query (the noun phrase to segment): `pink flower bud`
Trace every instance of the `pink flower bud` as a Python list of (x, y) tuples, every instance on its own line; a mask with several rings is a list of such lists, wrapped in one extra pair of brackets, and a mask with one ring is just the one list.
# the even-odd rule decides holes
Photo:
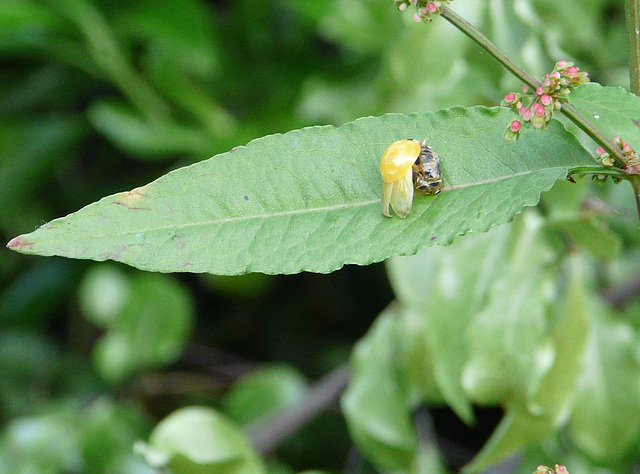
[(426, 8), (427, 8), (429, 12), (434, 13), (437, 11), (437, 6), (435, 3), (431, 2), (427, 4)]
[(536, 90), (535, 94), (539, 96), (541, 95), (545, 92), (544, 91), (543, 87), (538, 87)]
[(522, 88), (523, 93), (525, 93), (526, 94), (529, 90), (530, 89), (528, 85), (524, 85)]
[(606, 154), (607, 153), (603, 147), (600, 146), (596, 148), (596, 153), (598, 156), (602, 156)]
[(560, 465), (556, 464), (555, 466), (555, 470), (557, 474), (569, 474), (568, 471), (565, 466)]
[(413, 17), (414, 22), (418, 23), (422, 21), (422, 19), (418, 13), (419, 12), (414, 12)]
[(541, 104), (545, 106), (545, 107), (550, 105), (552, 101), (551, 97), (547, 94), (543, 94), (542, 96), (541, 94), (540, 100)]
[(560, 72), (556, 71), (554, 71), (550, 74), (550, 78), (557, 79), (559, 79), (561, 76)]
[(555, 69), (559, 70), (565, 68), (567, 65), (567, 61), (563, 60), (556, 62)]
[(569, 67), (564, 71), (566, 75), (573, 76), (577, 75), (579, 71), (578, 67), (572, 66), (570, 67)]
[(539, 105), (535, 110), (535, 115), (539, 117), (541, 117), (545, 116), (546, 112), (544, 108), (538, 104)]
[(522, 108), (520, 111), (521, 117), (522, 115), (523, 120), (527, 121), (527, 122), (531, 120), (532, 114), (532, 110), (528, 108)]
[(420, 15), (422, 16), (426, 16), (428, 12), (427, 13), (427, 9), (423, 7), (424, 8), (420, 8)]
[(517, 97), (516, 97), (515, 93), (508, 93), (504, 98), (505, 102), (511, 104), (516, 101)]
[(519, 120), (513, 120), (510, 125), (510, 129), (512, 132), (517, 133), (521, 130), (522, 124)]

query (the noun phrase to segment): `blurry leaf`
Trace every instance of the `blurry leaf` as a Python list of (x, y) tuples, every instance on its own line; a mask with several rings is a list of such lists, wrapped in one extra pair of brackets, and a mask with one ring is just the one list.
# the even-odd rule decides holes
[(506, 264), (506, 243), (512, 229), (508, 226), (501, 226), (481, 235), (468, 236), (445, 248), (439, 247), (424, 249), (414, 256), (393, 258), (386, 262), (391, 283), (400, 302), (421, 316), (424, 322), (422, 327), (414, 332), (420, 334), (424, 339), (434, 366), (435, 380), (447, 401), (462, 419), (470, 423), (473, 417), (471, 405), (462, 387), (462, 372), (468, 357), (468, 342), (463, 335), (466, 328), (486, 301), (489, 285)]
[(550, 190), (541, 195), (541, 200), (545, 210), (553, 217), (573, 217), (582, 209), (583, 201), (587, 199), (587, 194), (590, 187), (590, 181), (586, 179), (579, 179), (574, 183), (567, 180), (561, 181), (557, 181)]
[(410, 469), (414, 461), (417, 450), (417, 438), (411, 422), (409, 402), (405, 383), (397, 366), (396, 357), (403, 339), (399, 329), (398, 315), (391, 309), (382, 313), (364, 338), (357, 343), (352, 354), (351, 365), (351, 379), (347, 388), (343, 395), (341, 406), (352, 436), (359, 448), (380, 470), (401, 471)]
[(580, 257), (576, 255), (570, 259), (570, 284), (564, 302), (556, 309), (559, 321), (552, 331), (551, 335), (555, 349), (553, 364), (544, 375), (536, 393), (528, 399), (517, 398), (507, 402), (505, 415), (489, 440), (465, 470), (471, 472), (479, 472), (530, 445), (549, 437), (562, 427), (570, 414), (575, 393), (575, 384), (581, 369), (588, 333), (587, 304), (583, 287), (584, 267)]
[(40, 334), (32, 332), (2, 331), (0, 335), (0, 387), (0, 402), (3, 417), (9, 417), (28, 413), (48, 396), (48, 389), (59, 367), (61, 356), (56, 348)]
[(296, 0), (284, 0), (285, 5), (300, 15), (314, 22), (317, 22), (324, 18), (331, 10), (333, 1), (321, 0), (308, 0), (304, 2), (300, 2)]
[(604, 87), (596, 83), (588, 83), (578, 87), (568, 95), (570, 104), (574, 106), (589, 120), (612, 139), (616, 134), (636, 151), (640, 151), (640, 128), (636, 122), (640, 120), (640, 98), (620, 87)]
[(600, 302), (591, 299), (588, 306), (591, 326), (582, 373), (579, 379), (575, 403), (570, 424), (571, 435), (577, 446), (591, 457), (601, 463), (615, 463), (638, 454), (638, 443), (640, 428), (640, 363), (638, 359), (638, 337), (632, 326), (625, 321), (617, 318)]
[(132, 446), (136, 439), (147, 435), (149, 430), (148, 422), (144, 417), (141, 410), (128, 406), (120, 406), (107, 399), (98, 399), (83, 411), (78, 431), (80, 434), (85, 468), (84, 472), (99, 472), (125, 474), (153, 474), (132, 451)]
[[(537, 203), (539, 194), (565, 175), (569, 167), (593, 161), (557, 121), (550, 124), (544, 132), (527, 134), (516, 143), (506, 144), (503, 135), (510, 116), (507, 110), (478, 107), (469, 109), (457, 108), (421, 115), (392, 115), (360, 119), (339, 128), (313, 127), (258, 139), (243, 147), (171, 173), (141, 188), (107, 197), (67, 217), (49, 222), (33, 233), (15, 238), (7, 247), (25, 253), (121, 261), (145, 270), (166, 272), (179, 271), (237, 274), (254, 271), (266, 273), (329, 272), (349, 263), (368, 264), (399, 254), (409, 254), (434, 243), (449, 244), (455, 236), (471, 231), (484, 232), (495, 225), (509, 221), (525, 206)], [(380, 211), (381, 180), (377, 166), (382, 152), (392, 141), (409, 136), (425, 137), (441, 157), (445, 191), (439, 196), (416, 196), (413, 213), (405, 220), (384, 218)]]
[(46, 318), (51, 318), (54, 314), (54, 309), (59, 308), (67, 298), (76, 282), (79, 271), (79, 266), (57, 259), (46, 262), (40, 262), (17, 277), (0, 292), (0, 327), (5, 327), (9, 325), (22, 326), (34, 326)]
[[(120, 311), (106, 319), (95, 316), (102, 324), (108, 323), (108, 332), (97, 342), (93, 355), (94, 362), (102, 377), (113, 383), (119, 383), (136, 371), (172, 362), (179, 357), (190, 335), (193, 322), (193, 304), (187, 291), (177, 281), (166, 275), (136, 274), (131, 280), (128, 296)], [(106, 285), (102, 291), (111, 291)]]
[(209, 139), (203, 131), (167, 121), (150, 121), (144, 117), (132, 107), (123, 103), (110, 102), (102, 100), (91, 105), (88, 112), (90, 120), (97, 129), (108, 137), (117, 146), (129, 153), (151, 160), (161, 160), (166, 159), (176, 154), (185, 153), (198, 154), (206, 150), (210, 146)]
[(138, 442), (135, 447), (136, 452), (143, 455), (150, 465), (157, 468), (168, 468), (177, 473), (184, 474), (261, 474), (266, 472), (262, 462), (240, 430), (225, 418), (212, 409), (203, 407), (187, 407), (175, 411), (156, 426), (150, 436), (148, 443)]
[(275, 366), (261, 369), (236, 382), (223, 401), (224, 413), (241, 426), (245, 426), (263, 420), (267, 417), (294, 406), (302, 399), (306, 392), (306, 380), (297, 370), (287, 366)]
[(429, 326), (429, 318), (421, 311), (403, 307), (398, 309), (400, 314), (398, 325), (398, 339), (397, 343), (401, 344), (401, 349), (394, 356), (396, 365), (408, 382), (405, 387), (409, 401), (409, 405), (413, 407), (425, 402), (431, 405), (441, 405), (445, 403), (445, 398), (438, 384), (438, 377), (436, 373), (436, 364), (441, 363), (441, 359), (436, 358), (430, 345)]
[(545, 266), (555, 257), (542, 237), (543, 221), (536, 212), (525, 213), (514, 235), (513, 248), (509, 254), (510, 260), (496, 280), (491, 282), (489, 302), (469, 327), (469, 360), (463, 372), (463, 383), (466, 391), (476, 400), (485, 403), (494, 403), (505, 398), (530, 396), (537, 390), (541, 377), (548, 368), (554, 354), (545, 339), (548, 328), (545, 314), (549, 301), (545, 291), (552, 275)]
[(116, 266), (93, 266), (86, 272), (79, 289), (79, 302), (86, 317), (98, 326), (107, 327), (109, 323), (118, 317), (131, 293), (131, 283), (127, 276)]
[(396, 9), (391, 2), (382, 5), (376, 0), (333, 0), (331, 9), (321, 20), (320, 29), (327, 37), (340, 44), (358, 52), (372, 54), (385, 50), (387, 46), (387, 38), (394, 35), (403, 25)]
[(272, 458), (265, 459), (266, 471), (267, 474), (296, 474), (295, 470), (287, 464), (279, 459), (274, 457), (270, 457)]
[(34, 192), (40, 189), (44, 182), (50, 180), (53, 170), (62, 165), (73, 157), (73, 148), (85, 135), (84, 127), (79, 117), (73, 116), (54, 115), (49, 117), (26, 120), (4, 120), (0, 122), (0, 156), (0, 217), (7, 214), (11, 209), (18, 205), (21, 199), (27, 199)]
[(342, 399), (342, 409), (352, 436), (358, 447), (375, 466), (385, 472), (420, 474), (424, 472), (444, 472), (443, 464), (436, 446), (424, 444), (416, 435), (412, 420), (412, 411), (424, 402), (441, 404), (442, 398), (434, 384), (433, 370), (426, 344), (425, 319), (422, 314), (411, 310), (402, 310), (397, 306), (392, 306), (380, 315), (374, 325), (355, 347), (351, 361), (351, 379)]
[(183, 108), (210, 130), (214, 137), (227, 137), (237, 130), (238, 125), (235, 119), (225, 110), (194, 80), (183, 71), (176, 67), (173, 60), (164, 56), (159, 51), (151, 51), (146, 59), (147, 76), (159, 90), (163, 94), (178, 105)]
[(616, 233), (612, 232), (606, 224), (593, 216), (584, 215), (569, 219), (562, 220), (558, 219), (551, 220), (549, 227), (566, 233), (577, 246), (583, 248), (592, 253), (594, 257), (601, 259), (612, 260), (616, 259), (619, 255), (622, 249), (622, 240)]
[(201, 77), (210, 78), (217, 68), (217, 55), (211, 6), (200, 0), (175, 0), (168, 2), (128, 2), (125, 7), (114, 12), (117, 17), (116, 28), (131, 37), (149, 42), (151, 48), (172, 62), (174, 68), (196, 74)]
[(5, 429), (3, 437), (5, 454), (10, 468), (7, 472), (16, 472), (46, 474), (57, 474), (63, 472), (80, 472), (82, 468), (82, 454), (80, 444), (79, 433), (75, 428), (73, 418), (68, 412), (61, 411), (38, 417), (18, 418), (9, 422)]
[(46, 47), (44, 43), (50, 39), (49, 35), (62, 29), (64, 24), (61, 20), (51, 9), (32, 0), (3, 0), (0, 4), (0, 54), (14, 54)]

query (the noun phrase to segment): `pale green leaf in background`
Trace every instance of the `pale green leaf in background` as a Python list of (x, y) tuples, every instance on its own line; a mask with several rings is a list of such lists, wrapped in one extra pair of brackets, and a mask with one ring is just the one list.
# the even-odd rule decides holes
[(414, 463), (417, 452), (417, 437), (412, 425), (407, 388), (397, 363), (396, 356), (400, 354), (404, 334), (400, 332), (399, 314), (392, 309), (388, 309), (379, 316), (365, 338), (361, 339), (355, 347), (351, 360), (351, 380), (342, 398), (342, 410), (347, 421), (352, 437), (364, 454), (378, 467), (385, 470), (407, 472)]
[(535, 392), (543, 374), (549, 366), (552, 349), (544, 340), (548, 327), (545, 314), (550, 302), (545, 290), (554, 275), (551, 267), (547, 268), (556, 257), (543, 238), (543, 220), (536, 211), (526, 212), (514, 229), (512, 247), (507, 253), (508, 263), (490, 286), (488, 304), (469, 326), (468, 331), (470, 356), (463, 373), (463, 384), (466, 390), (475, 395), (475, 399), (486, 403), (517, 397), (526, 398)]
[[(166, 272), (179, 271), (237, 274), (254, 271), (266, 273), (330, 272), (346, 264), (364, 265), (398, 255), (415, 253), (419, 248), (434, 244), (449, 244), (455, 236), (471, 232), (484, 232), (495, 225), (510, 221), (524, 206), (536, 204), (540, 195), (573, 166), (593, 164), (592, 159), (557, 121), (550, 124), (544, 133), (527, 133), (516, 144), (505, 143), (504, 129), (513, 116), (508, 110), (479, 107), (468, 109), (458, 107), (434, 113), (363, 118), (338, 128), (313, 127), (263, 138), (213, 158), (172, 172), (145, 186), (107, 197), (66, 217), (49, 222), (33, 233), (12, 239), (8, 247), (25, 253), (102, 260), (113, 259), (145, 270)], [(395, 140), (409, 137), (425, 138), (440, 156), (445, 186), (441, 195), (415, 197), (413, 211), (406, 220), (384, 218), (380, 211), (381, 178), (377, 169), (381, 153)]]
[(575, 404), (570, 425), (570, 432), (577, 446), (595, 460), (604, 463), (616, 463), (638, 455), (638, 442), (640, 430), (640, 363), (638, 357), (638, 336), (631, 324), (614, 316), (608, 307), (598, 301), (592, 300), (588, 303), (590, 330), (583, 368), (577, 383), (577, 390)]
[(191, 297), (184, 287), (169, 275), (135, 274), (131, 278), (115, 267), (90, 269), (83, 280), (80, 291), (81, 305), (89, 320), (107, 331), (96, 343), (93, 352), (93, 360), (100, 375), (110, 383), (119, 383), (135, 372), (175, 361), (190, 337), (195, 315)]
[(241, 426), (245, 426), (262, 421), (269, 416), (275, 415), (284, 410), (294, 407), (306, 395), (307, 385), (304, 376), (292, 367), (284, 366), (266, 366), (241, 379), (235, 383), (223, 400), (224, 413)]
[(405, 307), (418, 314), (423, 323), (415, 332), (422, 336), (433, 360), (435, 381), (447, 401), (461, 418), (469, 424), (473, 418), (471, 404), (462, 386), (462, 372), (468, 357), (468, 343), (462, 332), (485, 303), (490, 282), (499, 274), (506, 263), (504, 255), (506, 242), (510, 234), (510, 226), (501, 226), (481, 235), (472, 235), (457, 241), (447, 248), (437, 247), (424, 249), (414, 256), (391, 258), (387, 263), (389, 277), (399, 302)]
[(569, 260), (570, 284), (562, 304), (551, 308), (556, 314), (557, 323), (550, 332), (554, 347), (554, 363), (544, 375), (536, 393), (529, 398), (513, 399), (507, 401), (505, 415), (487, 443), (465, 470), (469, 472), (479, 472), (530, 445), (554, 435), (566, 422), (571, 412), (574, 397), (576, 380), (582, 368), (582, 364), (589, 328), (583, 281), (585, 261), (577, 254)]
[(142, 455), (151, 466), (158, 468), (170, 468), (172, 472), (184, 474), (264, 474), (265, 470), (262, 461), (242, 432), (232, 423), (213, 409), (202, 407), (186, 407), (175, 411), (157, 425), (151, 434), (148, 443), (138, 442), (135, 447), (136, 452)]

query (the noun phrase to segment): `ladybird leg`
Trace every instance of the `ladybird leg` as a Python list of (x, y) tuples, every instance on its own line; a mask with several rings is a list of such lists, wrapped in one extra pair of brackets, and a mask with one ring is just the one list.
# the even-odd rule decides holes
[(403, 178), (393, 183), (393, 185), (390, 202), (393, 209), (398, 216), (402, 218), (405, 218), (411, 210), (413, 198), (413, 192), (412, 169), (410, 168)]
[(392, 182), (383, 182), (382, 195), (382, 213), (387, 217), (391, 217), (389, 210), (393, 186), (396, 184)]

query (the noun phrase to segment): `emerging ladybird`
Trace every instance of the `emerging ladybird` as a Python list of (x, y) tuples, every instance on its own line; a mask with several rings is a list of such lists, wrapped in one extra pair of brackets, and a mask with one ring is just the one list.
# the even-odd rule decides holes
[(398, 140), (391, 144), (383, 154), (380, 163), (380, 170), (383, 180), (382, 205), (382, 212), (386, 217), (391, 217), (389, 210), (389, 204), (400, 218), (405, 218), (411, 210), (414, 188), (429, 194), (436, 194), (441, 191), (443, 183), (438, 155), (428, 146), (424, 140), (421, 143), (414, 139)]

